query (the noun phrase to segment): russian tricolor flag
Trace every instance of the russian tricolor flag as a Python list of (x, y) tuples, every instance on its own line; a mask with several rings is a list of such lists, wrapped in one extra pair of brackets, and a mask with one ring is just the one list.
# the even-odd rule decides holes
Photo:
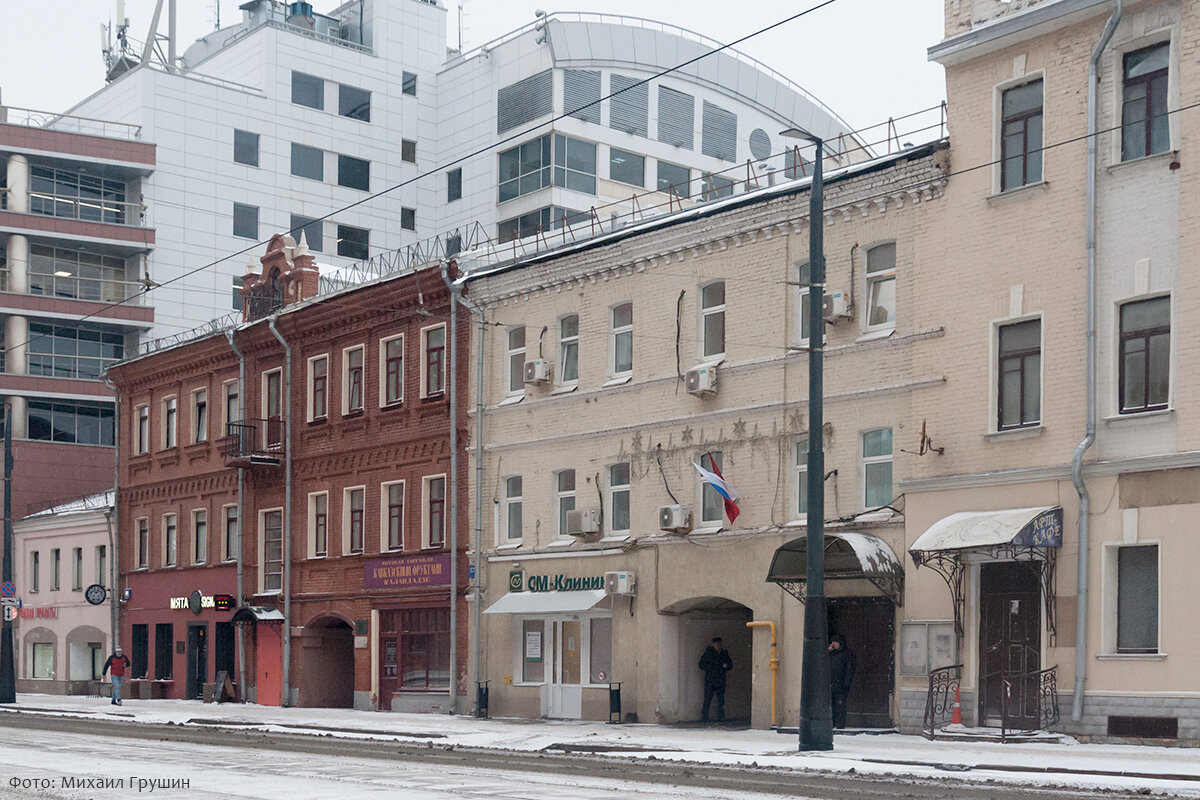
[(694, 462), (692, 464), (703, 480), (709, 484), (723, 499), (725, 512), (732, 524), (741, 512), (736, 502), (739, 496), (739, 491), (726, 482), (715, 463), (710, 454), (709, 463), (713, 465), (713, 471), (706, 470)]

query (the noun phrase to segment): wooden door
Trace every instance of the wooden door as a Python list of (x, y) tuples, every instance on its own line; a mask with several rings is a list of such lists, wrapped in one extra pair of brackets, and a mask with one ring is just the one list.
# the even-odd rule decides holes
[(894, 681), (894, 635), (895, 607), (887, 598), (831, 598), (829, 602), (829, 635), (840, 634), (845, 640), (845, 644), (854, 654), (856, 667), (847, 701), (846, 724), (848, 728), (889, 728), (893, 726), (890, 704)]
[(1040, 563), (1003, 562), (981, 565), (979, 646), (980, 650), (980, 717), (986, 725), (1000, 725), (1005, 700), (1007, 700), (1010, 727), (1036, 728), (1036, 681), (1023, 677), (1040, 669), (1040, 599), (1038, 570)]
[(378, 702), (381, 710), (391, 710), (392, 697), (394, 692), (399, 689), (399, 657), (399, 639), (394, 633), (381, 636), (380, 641), (380, 652), (379, 693)]

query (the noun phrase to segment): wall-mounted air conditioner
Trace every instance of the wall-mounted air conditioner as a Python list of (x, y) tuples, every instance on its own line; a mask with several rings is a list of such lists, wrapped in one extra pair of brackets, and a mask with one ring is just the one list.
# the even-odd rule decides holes
[(524, 365), (524, 383), (529, 384), (546, 383), (550, 378), (550, 362), (544, 359), (534, 359), (536, 360), (526, 361)]
[(620, 595), (631, 596), (636, 594), (636, 577), (633, 571), (606, 571), (604, 575), (605, 595)]
[(691, 511), (689, 507), (684, 505), (668, 505), (659, 508), (659, 520), (660, 530), (677, 533), (685, 533), (691, 530)]
[(598, 533), (600, 529), (600, 511), (596, 509), (577, 509), (568, 511), (566, 515), (566, 534), (574, 536), (583, 536)]
[(717, 389), (717, 373), (715, 364), (691, 369), (686, 373), (685, 380), (686, 389), (690, 394), (701, 397), (715, 394)]

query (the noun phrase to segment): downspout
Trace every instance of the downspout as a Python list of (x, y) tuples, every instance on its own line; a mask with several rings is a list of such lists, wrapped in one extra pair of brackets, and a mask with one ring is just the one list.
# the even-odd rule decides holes
[(450, 278), (448, 262), (441, 265), (441, 276), (450, 293), (449, 352), (448, 374), (449, 378), (448, 395), (450, 426), (449, 444), (450, 454), (450, 515), (450, 572), (451, 580), (449, 617), (451, 647), (449, 661), (451, 702), (451, 713), (458, 713), (458, 656), (457, 641), (458, 623), (457, 612), (458, 588), (458, 505), (459, 499), (457, 401), (458, 372), (457, 367), (457, 315), (461, 288)]
[(109, 509), (105, 511), (111, 557), (110, 568), (110, 587), (109, 596), (112, 651), (120, 643), (119, 626), (119, 605), (121, 593), (118, 586), (119, 570), (119, 561), (118, 538), (114, 533), (113, 518), (117, 510), (118, 486), (119, 482), (120, 426), (121, 413), (120, 404), (120, 396), (111, 380), (105, 375), (104, 382), (114, 394), (114, 457), (113, 500)]
[(482, 539), (484, 505), (483, 501), (484, 471), (483, 448), (483, 418), (484, 404), (483, 381), (484, 353), (486, 318), (483, 310), (460, 296), (460, 302), (471, 312), (479, 316), (476, 361), (476, 427), (474, 445), (476, 458), (475, 473), (475, 484), (476, 488), (473, 557), (475, 568), (475, 579), (472, 586), (474, 606), (472, 616), (473, 629), (475, 633), (472, 652), (472, 681), (478, 688), (481, 677), (482, 651), (481, 583), (483, 578)]
[(291, 645), (290, 586), (292, 547), (292, 434), (292, 347), (276, 328), (277, 312), (268, 318), (269, 329), (284, 348), (285, 354), (284, 383), (283, 389), (286, 406), (286, 413), (284, 418), (285, 432), (285, 486), (283, 566), (283, 632), (281, 673), (283, 694), (281, 703), (284, 708), (291, 706), (290, 667)]
[[(240, 609), (244, 603), (243, 546), (244, 512), (244, 467), (238, 467), (237, 517), (238, 521), (236, 543), (236, 591), (237, 605)], [(244, 354), (235, 343), (233, 328), (225, 330), (226, 337), (239, 362), (238, 393), (239, 413), (245, 402), (245, 367)], [(244, 626), (239, 624), (235, 626), (238, 658), (238, 678), (239, 696), (244, 700), (246, 690), (245, 673), (245, 655)]]
[(1082, 719), (1087, 666), (1088, 600), (1089, 562), (1090, 553), (1089, 538), (1090, 497), (1082, 475), (1084, 456), (1096, 439), (1096, 265), (1097, 205), (1096, 196), (1099, 62), (1122, 17), (1122, 0), (1113, 0), (1113, 10), (1089, 61), (1087, 96), (1087, 131), (1085, 237), (1085, 384), (1086, 406), (1085, 436), (1075, 449), (1072, 461), (1072, 480), (1079, 497), (1078, 510), (1077, 608), (1072, 720), (1077, 723)]

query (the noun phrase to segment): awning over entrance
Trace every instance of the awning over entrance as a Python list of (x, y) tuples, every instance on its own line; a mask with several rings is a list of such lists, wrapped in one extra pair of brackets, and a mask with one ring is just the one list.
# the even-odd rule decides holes
[(963, 631), (963, 610), (965, 602), (964, 576), (967, 556), (974, 555), (992, 559), (1024, 562), (1036, 571), (1040, 580), (1046, 615), (1046, 625), (1052, 645), (1055, 638), (1055, 567), (1057, 551), (1063, 540), (1063, 509), (1055, 506), (974, 512), (961, 512), (947, 516), (933, 525), (914, 542), (908, 552), (917, 566), (927, 566), (942, 575), (952, 594), (956, 632), (961, 638)]
[(507, 593), (482, 613), (489, 614), (500, 613), (517, 614), (542, 614), (575, 613), (591, 610), (604, 600), (607, 595), (603, 589), (593, 590), (532, 592), (528, 591)]
[[(824, 538), (825, 580), (845, 580), (864, 579), (875, 585), (880, 592), (898, 605), (902, 605), (904, 572), (902, 564), (893, 551), (882, 539), (869, 534), (853, 532), (826, 533)], [(767, 580), (776, 583), (803, 602), (806, 595), (807, 573), (807, 541), (804, 536), (779, 546), (773, 557)]]
[(269, 606), (243, 606), (236, 611), (231, 619), (232, 623), (239, 624), (266, 622), (282, 623), (284, 619), (282, 612), (277, 608)]

